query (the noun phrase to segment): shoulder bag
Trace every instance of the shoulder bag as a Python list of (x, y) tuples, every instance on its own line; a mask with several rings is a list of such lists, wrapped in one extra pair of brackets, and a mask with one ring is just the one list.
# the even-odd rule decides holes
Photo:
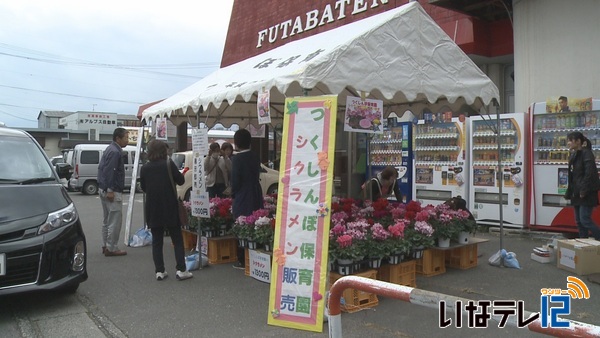
[(174, 180), (173, 179), (172, 175), (171, 162), (169, 157), (166, 162), (169, 179), (171, 183), (177, 202), (178, 208), (178, 213), (180, 224), (181, 225), (187, 225), (188, 221), (188, 214), (187, 210), (183, 204), (183, 201), (179, 198), (177, 196), (177, 192)]

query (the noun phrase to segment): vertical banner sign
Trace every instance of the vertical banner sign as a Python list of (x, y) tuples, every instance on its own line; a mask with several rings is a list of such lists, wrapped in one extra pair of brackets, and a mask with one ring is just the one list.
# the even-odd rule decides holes
[(156, 139), (166, 141), (167, 139), (167, 118), (162, 117), (164, 118), (157, 118), (156, 121), (157, 125), (156, 126)]
[(208, 194), (206, 191), (204, 169), (204, 157), (208, 152), (208, 129), (204, 128), (199, 129), (192, 129), (192, 144), (193, 162), (192, 189), (190, 199), (191, 202), (192, 216), (206, 218), (210, 218), (209, 207), (209, 199)]
[[(133, 208), (135, 201), (135, 194), (137, 183), (137, 173), (138, 175), (142, 148), (142, 138), (137, 136), (136, 141), (136, 149), (133, 167), (132, 174), (131, 188), (130, 190), (129, 201), (127, 209), (126, 224), (125, 228), (124, 245), (129, 246), (129, 239), (131, 230), (131, 226), (133, 214)], [(143, 127), (140, 127), (135, 131), (136, 135), (142, 135), (143, 131)]]
[(335, 133), (337, 105), (337, 96), (287, 98), (285, 102), (284, 122), (281, 159), (285, 159), (280, 176), (276, 216), (276, 224), (269, 305), (268, 324), (318, 332), (322, 332), (326, 285), (329, 232), (335, 144)]
[(259, 124), (264, 124), (271, 123), (270, 108), (270, 91), (266, 90), (264, 89), (258, 93), (257, 105), (258, 119)]

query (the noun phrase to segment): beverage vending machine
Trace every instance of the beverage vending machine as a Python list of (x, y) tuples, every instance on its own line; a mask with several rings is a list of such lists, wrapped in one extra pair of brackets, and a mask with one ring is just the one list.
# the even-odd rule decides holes
[[(600, 105), (598, 100), (591, 100), (590, 110), (584, 111), (573, 111), (558, 113), (550, 113), (545, 102), (535, 103), (529, 107), (530, 120), (532, 125), (530, 158), (532, 158), (529, 200), (529, 224), (532, 229), (577, 232), (573, 208), (569, 207), (570, 202), (564, 198), (568, 183), (568, 170), (569, 150), (567, 146), (567, 136), (570, 132), (577, 131), (581, 132), (591, 141), (595, 156), (597, 166), (599, 166), (600, 146), (600, 111), (596, 110)], [(595, 207), (592, 217), (596, 223), (600, 225), (600, 209)]]
[[(504, 226), (515, 228), (523, 228), (526, 224), (526, 203), (527, 198), (525, 182), (528, 170), (527, 150), (529, 123), (525, 113), (500, 114), (500, 128), (498, 133), (498, 123), (496, 115), (478, 116), (470, 116), (470, 140), (471, 178), (470, 183), (471, 187), (468, 200), (470, 210), (479, 224), (495, 226), (500, 225), (500, 203), (502, 203), (502, 218)], [(500, 149), (498, 152), (498, 141), (500, 141)], [(500, 195), (500, 185), (502, 185), (502, 194)], [(499, 159), (502, 165), (499, 171)]]
[[(406, 203), (412, 200), (413, 169), (412, 164), (413, 159), (412, 144), (412, 122), (398, 122), (397, 118), (389, 118), (382, 134), (374, 134), (369, 143), (369, 162), (371, 173), (370, 177), (373, 177), (387, 166), (394, 166), (398, 171), (398, 179), (397, 183), (400, 189), (401, 195), (401, 202)], [(390, 198), (395, 200), (395, 196)]]
[(469, 165), (466, 155), (468, 149), (467, 126), (466, 118), (451, 117), (451, 113), (444, 118), (419, 120), (414, 127), (414, 179), (413, 198), (425, 205), (429, 204), (438, 205), (455, 196), (460, 196), (464, 198), (468, 196), (469, 176)]

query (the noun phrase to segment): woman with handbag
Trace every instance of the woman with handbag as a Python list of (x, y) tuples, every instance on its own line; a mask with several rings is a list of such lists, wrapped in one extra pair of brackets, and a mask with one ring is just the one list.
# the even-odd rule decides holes
[(219, 143), (213, 142), (209, 147), (209, 152), (204, 161), (204, 167), (206, 178), (206, 189), (210, 198), (218, 197), (221, 198), (225, 197), (223, 193), (229, 184), (229, 179), (226, 166), (225, 161), (221, 155), (221, 149)]
[(179, 171), (177, 167), (167, 155), (168, 146), (163, 141), (153, 140), (148, 145), (148, 162), (141, 167), (140, 176), (141, 189), (146, 193), (145, 214), (147, 224), (152, 233), (152, 252), (156, 279), (160, 281), (166, 278), (168, 274), (165, 269), (163, 254), (163, 244), (165, 228), (168, 230), (173, 244), (176, 263), (176, 279), (183, 280), (194, 277), (186, 268), (184, 247), (181, 229), (182, 220), (179, 214), (179, 204), (176, 196), (175, 183), (182, 185), (185, 181), (184, 177)]

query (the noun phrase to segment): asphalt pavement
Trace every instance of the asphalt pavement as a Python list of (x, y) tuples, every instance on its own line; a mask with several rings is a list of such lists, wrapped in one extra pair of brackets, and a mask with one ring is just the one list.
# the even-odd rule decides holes
[[(322, 334), (267, 325), (269, 285), (246, 276), (243, 270), (233, 269), (231, 264), (212, 265), (194, 273), (194, 278), (180, 282), (174, 278), (175, 264), (170, 240), (165, 238), (165, 262), (170, 276), (164, 281), (155, 281), (150, 247), (126, 248), (128, 255), (121, 257), (104, 257), (100, 251), (100, 231), (101, 207), (97, 196), (84, 196), (78, 193), (71, 193), (83, 221), (88, 243), (88, 262), (89, 280), (82, 284), (75, 295), (46, 294), (11, 297), (0, 300), (0, 335), (8, 337), (212, 337), (328, 337), (328, 328), (325, 322)], [(552, 234), (522, 231), (506, 231), (503, 237), (503, 248), (516, 253), (521, 269), (495, 267), (488, 264), (486, 259), (500, 249), (500, 234), (495, 229), (475, 235), (490, 241), (478, 245), (478, 266), (466, 270), (448, 269), (445, 273), (431, 277), (417, 276), (417, 288), (448, 295), (476, 300), (522, 300), (527, 311), (540, 312), (540, 288), (566, 288), (567, 278), (571, 273), (557, 268), (554, 264), (543, 264), (530, 260), (532, 249), (548, 242)], [(342, 326), (344, 337), (431, 337), (436, 336), (465, 337), (495, 337), (506, 335), (517, 337), (534, 337), (543, 335), (512, 327), (479, 329), (463, 327), (439, 328), (439, 311), (389, 298), (379, 297), (379, 303), (376, 307), (342, 315)], [(565, 318), (600, 326), (600, 316), (596, 300), (600, 293), (600, 285), (590, 282), (583, 276), (592, 296), (589, 300), (573, 300), (571, 313)], [(141, 196), (136, 196), (133, 211), (132, 233), (142, 225)]]

